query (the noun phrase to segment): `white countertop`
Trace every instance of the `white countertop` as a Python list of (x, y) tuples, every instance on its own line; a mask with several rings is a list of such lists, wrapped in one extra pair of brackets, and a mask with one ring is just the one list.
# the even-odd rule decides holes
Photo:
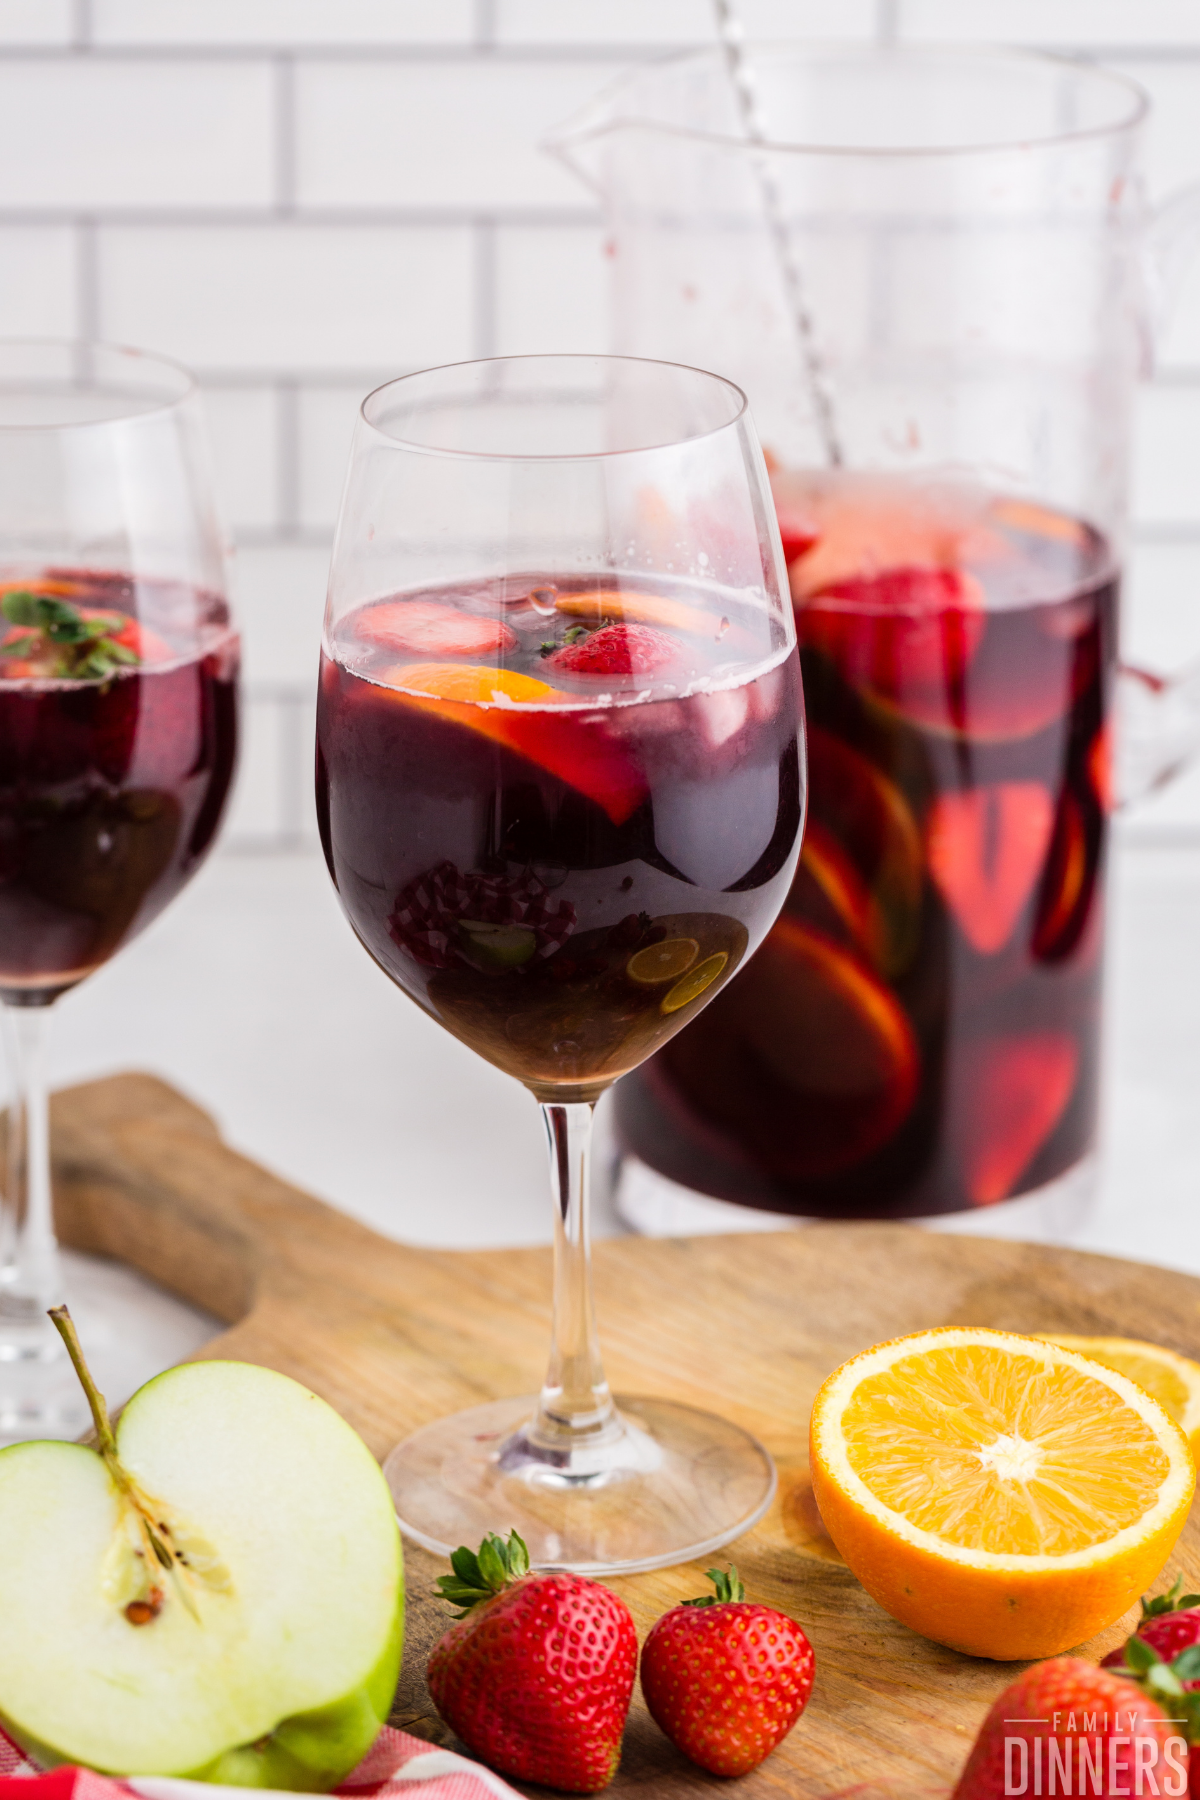
[[(434, 1025), (376, 969), (351, 935), (317, 853), (255, 855), (218, 853), (176, 904), (140, 940), (56, 1008), (51, 1061), (55, 1087), (130, 1067), (155, 1071), (212, 1111), (228, 1141), (302, 1187), (394, 1237), (447, 1247), (528, 1244), (549, 1239), (547, 1181), (536, 1105), (522, 1090)], [(1200, 1273), (1200, 846), (1125, 841), (1113, 861), (1105, 1142), (1098, 1198), (1072, 1243)], [(143, 1375), (202, 1342), (209, 1323), (151, 1294), (137, 1322), (141, 1340), (128, 1368)], [(105, 1274), (107, 1305), (141, 1306), (139, 1286), (115, 1270)], [(594, 1224), (601, 1235), (622, 1229), (612, 1211), (601, 1204)]]

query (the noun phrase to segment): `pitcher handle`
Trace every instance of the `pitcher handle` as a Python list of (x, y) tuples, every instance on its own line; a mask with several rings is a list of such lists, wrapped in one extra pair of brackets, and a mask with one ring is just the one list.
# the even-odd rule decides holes
[(1152, 211), (1143, 239), (1142, 264), (1146, 334), (1147, 374), (1152, 369), (1155, 348), (1169, 321), (1187, 268), (1200, 245), (1200, 184), (1191, 184), (1173, 194)]
[(1121, 664), (1117, 672), (1117, 765), (1115, 773), (1115, 803), (1123, 808), (1157, 791), (1184, 769), (1200, 751), (1200, 660), (1167, 677), (1133, 665)]

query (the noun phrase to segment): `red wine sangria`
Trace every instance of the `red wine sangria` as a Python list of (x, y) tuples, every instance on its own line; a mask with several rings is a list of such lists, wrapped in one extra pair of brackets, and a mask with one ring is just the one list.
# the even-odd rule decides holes
[(612, 1395), (602, 1370), (590, 1276), (589, 1161), (594, 1101), (728, 989), (773, 924), (796, 871), (805, 789), (800, 674), (767, 469), (740, 389), (698, 369), (628, 358), (539, 356), (496, 359), (407, 375), (368, 396), (359, 415), (330, 574), (317, 714), (316, 803), (325, 856), (343, 908), (364, 947), (399, 988), (465, 1045), (524, 1084), (537, 1100), (549, 1155), (555, 1276), (550, 1353), (541, 1392), (516, 1396), (483, 1377), (478, 1405), (420, 1426), (383, 1463), (405, 1535), (444, 1555), (503, 1520), (520, 1531), (534, 1564), (611, 1575), (709, 1555), (762, 1517), (775, 1488), (774, 1466), (763, 1445), (733, 1420), (651, 1394)]
[(783, 914), (760, 952), (699, 1019), (615, 1091), (620, 1142), (651, 1168), (692, 1190), (777, 1211), (820, 1216), (919, 1216), (987, 1205), (1045, 1187), (1092, 1149), (1096, 1122), (1104, 866), (1110, 783), (1109, 695), (1115, 645), (1116, 572), (1109, 544), (1083, 521), (1017, 498), (868, 477), (784, 477), (774, 483), (792, 590), (808, 714), (811, 791), (803, 853)]
[(79, 982), (154, 918), (189, 879), (212, 843), (231, 781), (235, 759), (238, 644), (224, 599), (188, 586), (93, 570), (55, 567), (0, 581), (0, 997), (13, 1004), (39, 1004)]
[[(141, 352), (89, 342), (0, 341), (0, 1013), (10, 1082), (6, 1164), (0, 1201), (0, 1439), (78, 1435), (87, 1415), (47, 1310), (68, 1297), (54, 1233), (45, 1042), (54, 1001), (110, 959), (182, 889), (214, 841), (231, 783), (235, 758), (238, 645), (225, 599), (221, 540), (208, 485), (204, 427), (195, 385), (187, 371)], [(102, 1380), (106, 1361), (103, 1296), (89, 1296), (82, 1271), (73, 1290), (83, 1339)]]
[(794, 869), (803, 806), (797, 662), (781, 629), (719, 590), (559, 580), (536, 574), (395, 595), (358, 607), (341, 618), (323, 655), (318, 718), (318, 812), (329, 871), (360, 940), (385, 971), (446, 1028), (544, 1099), (590, 1099), (672, 1036), (733, 977), (776, 916)]

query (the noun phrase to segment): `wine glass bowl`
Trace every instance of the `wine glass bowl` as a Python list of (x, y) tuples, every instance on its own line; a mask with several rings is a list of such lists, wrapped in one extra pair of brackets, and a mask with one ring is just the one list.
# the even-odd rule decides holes
[(555, 1192), (556, 1284), (552, 1363), (540, 1398), (498, 1402), (428, 1426), (395, 1451), (386, 1466), (404, 1529), (438, 1550), (515, 1524), (540, 1564), (605, 1569), (655, 1566), (717, 1547), (762, 1512), (774, 1483), (769, 1457), (740, 1427), (665, 1401), (611, 1401), (596, 1346), (586, 1242), (587, 1148), (594, 1100), (696, 1016), (758, 946), (778, 913), (795, 867), (803, 815), (804, 767), (799, 667), (766, 472), (740, 390), (719, 378), (672, 365), (596, 357), (528, 357), (464, 365), (400, 379), (367, 398), (358, 426), (332, 564), (318, 703), (317, 803), (324, 853), (342, 904), (362, 944), (393, 981), (445, 1028), (529, 1088), (543, 1108)]
[(105, 345), (0, 342), (0, 992), (17, 1095), (9, 1120), (9, 1168), (0, 1220), (0, 1365), (9, 1365), (8, 1388), (0, 1393), (0, 1435), (75, 1431), (82, 1421), (53, 1398), (50, 1380), (12, 1366), (55, 1361), (60, 1345), (44, 1314), (64, 1297), (51, 1211), (43, 1036), (49, 1005), (112, 957), (162, 910), (194, 874), (214, 841), (235, 768), (238, 642), (225, 597), (221, 545), (212, 504), (195, 386), (187, 372), (154, 357)]

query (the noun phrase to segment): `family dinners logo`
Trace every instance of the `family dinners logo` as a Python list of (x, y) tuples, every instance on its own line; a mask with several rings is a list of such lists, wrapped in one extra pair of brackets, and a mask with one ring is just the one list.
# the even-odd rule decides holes
[[(1065, 1796), (1070, 1797), (1130, 1796), (1132, 1800), (1148, 1800), (1161, 1795), (1177, 1800), (1188, 1787), (1188, 1744), (1184, 1736), (1171, 1736), (1162, 1741), (1150, 1732), (1138, 1730), (1138, 1712), (1055, 1713), (1046, 1719), (1005, 1718), (1005, 1726), (1050, 1726), (1052, 1736), (1004, 1736), (1004, 1796), (1013, 1797)], [(1187, 1724), (1184, 1720), (1167, 1719), (1168, 1724)]]

